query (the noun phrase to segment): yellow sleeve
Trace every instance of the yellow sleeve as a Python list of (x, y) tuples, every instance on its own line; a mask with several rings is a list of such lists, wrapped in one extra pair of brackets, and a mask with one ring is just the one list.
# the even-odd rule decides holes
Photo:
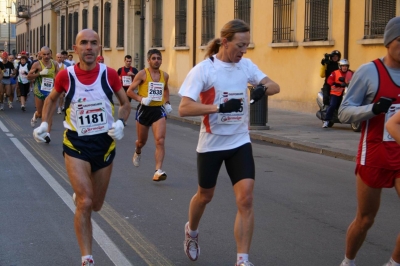
[(325, 78), (325, 72), (327, 68), (327, 65), (325, 64), (321, 66), (320, 72), (320, 76), (321, 78)]

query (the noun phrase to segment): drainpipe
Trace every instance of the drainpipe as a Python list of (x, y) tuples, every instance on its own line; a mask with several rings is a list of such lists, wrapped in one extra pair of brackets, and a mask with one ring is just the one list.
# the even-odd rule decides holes
[(141, 20), (140, 27), (140, 58), (141, 56), (140, 63), (140, 69), (144, 69), (145, 55), (144, 49), (145, 43), (144, 44), (145, 34), (145, 15), (144, 17), (145, 9), (145, 4), (144, 0), (140, 0), (141, 9), (141, 13), (140, 22)]
[[(101, 10), (100, 27), (101, 44), (104, 45), (104, 38), (103, 33), (104, 31), (103, 26), (104, 28), (103, 21), (103, 10), (104, 10), (103, 5), (103, 3), (104, 5), (103, 0), (101, 0)], [(102, 51), (103, 53), (103, 49), (100, 49), (100, 55), (103, 56)]]
[(196, 29), (197, 11), (197, 1), (195, 0), (193, 0), (193, 35), (193, 47), (192, 60), (193, 68), (196, 64), (196, 49), (197, 51), (196, 44), (196, 37), (197, 33)]
[(344, 45), (343, 58), (348, 59), (349, 59), (348, 55), (349, 39), (349, 27), (350, 9), (350, 0), (346, 0), (345, 3), (345, 19), (344, 38)]

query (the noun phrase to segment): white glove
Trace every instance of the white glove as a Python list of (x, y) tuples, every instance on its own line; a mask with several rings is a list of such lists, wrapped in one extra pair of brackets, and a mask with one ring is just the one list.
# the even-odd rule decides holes
[(167, 103), (163, 106), (165, 106), (165, 111), (166, 109), (167, 114), (171, 113), (173, 109), (172, 110), (172, 106), (168, 103)]
[(147, 97), (142, 97), (141, 101), (141, 105), (142, 104), (146, 106), (148, 106), (150, 104), (151, 100), (151, 98)]
[(39, 127), (35, 128), (33, 132), (33, 136), (36, 141), (40, 143), (41, 142), (46, 142), (45, 138), (47, 134), (48, 127), (48, 123), (46, 122), (42, 122)]
[(47, 68), (44, 68), (43, 70), (38, 73), (41, 75), (47, 75), (49, 71)]
[(114, 139), (115, 140), (121, 140), (123, 138), (124, 134), (123, 129), (124, 131), (124, 125), (122, 121), (120, 120), (118, 120), (112, 124), (112, 128), (109, 130), (108, 131), (108, 135)]

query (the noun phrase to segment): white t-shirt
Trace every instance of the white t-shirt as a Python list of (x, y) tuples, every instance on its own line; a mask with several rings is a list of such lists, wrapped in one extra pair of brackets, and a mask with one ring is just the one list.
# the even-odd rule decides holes
[(237, 98), (242, 99), (242, 109), (240, 112), (228, 113), (223, 114), (219, 113), (204, 115), (202, 120), (198, 145), (196, 150), (200, 153), (212, 151), (229, 150), (250, 142), (250, 137), (248, 133), (248, 98), (247, 96), (248, 84), (255, 86), (266, 76), (250, 59), (243, 58), (237, 63), (228, 63), (219, 61), (214, 54), (213, 60), (207, 59), (201, 62), (190, 71), (180, 88), (179, 93), (182, 97), (188, 97), (196, 101), (200, 97), (201, 104), (218, 105), (232, 98)]

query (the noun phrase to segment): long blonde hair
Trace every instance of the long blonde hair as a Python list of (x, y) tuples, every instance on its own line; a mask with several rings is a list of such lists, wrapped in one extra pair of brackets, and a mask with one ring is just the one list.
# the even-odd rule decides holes
[(221, 45), (221, 38), (225, 38), (229, 41), (232, 41), (233, 37), (234, 37), (235, 33), (242, 32), (249, 32), (250, 28), (248, 24), (244, 21), (239, 19), (234, 19), (225, 24), (221, 30), (219, 38), (215, 38), (208, 42), (207, 47), (205, 58), (207, 58), (213, 55), (218, 53), (220, 45)]

